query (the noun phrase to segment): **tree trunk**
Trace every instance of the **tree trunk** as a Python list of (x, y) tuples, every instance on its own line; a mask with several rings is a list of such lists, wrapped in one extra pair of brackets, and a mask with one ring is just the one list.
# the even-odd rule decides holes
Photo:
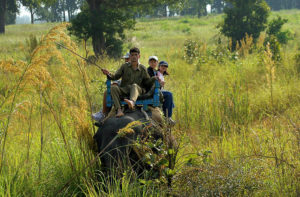
[(164, 17), (167, 17), (168, 16), (167, 9), (167, 5), (164, 5)]
[[(97, 57), (103, 55), (103, 54), (105, 50), (105, 41), (104, 32), (94, 32), (94, 34), (92, 36), (92, 43), (94, 52)], [(88, 1), (90, 11), (93, 12), (95, 11), (100, 12), (101, 2), (100, 3), (98, 2), (96, 3), (97, 0), (87, 0), (87, 3)]]
[(206, 3), (203, 8), (204, 14), (204, 16), (207, 16), (208, 15), (207, 10), (207, 9), (206, 5), (207, 7)]
[(5, 22), (6, 6), (6, 0), (0, 0), (0, 34), (4, 34), (5, 32)]
[(30, 5), (29, 11), (30, 9), (31, 19), (31, 24), (34, 24), (34, 11), (32, 7)]
[(197, 9), (197, 15), (199, 19), (201, 16), (201, 8), (199, 6)]
[(66, 19), (65, 8), (65, 0), (62, 0), (62, 4), (63, 14), (63, 20), (65, 23)]
[(71, 19), (71, 9), (69, 8), (67, 8), (68, 19), (69, 23)]
[(104, 33), (102, 32), (96, 32), (98, 33), (94, 33), (94, 35), (92, 37), (92, 43), (94, 52), (97, 57), (103, 55), (103, 54), (105, 50), (105, 42)]

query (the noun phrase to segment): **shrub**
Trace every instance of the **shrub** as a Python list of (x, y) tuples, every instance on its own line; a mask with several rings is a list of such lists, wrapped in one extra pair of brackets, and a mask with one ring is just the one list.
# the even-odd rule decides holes
[(272, 35), (269, 39), (269, 46), (272, 53), (272, 60), (277, 61), (277, 62), (281, 60), (282, 58), (281, 59), (281, 54), (280, 50), (281, 46), (280, 43), (275, 36)]
[(264, 45), (265, 44), (266, 46), (268, 42), (270, 45), (270, 49), (273, 55), (272, 58), (275, 61), (280, 61), (281, 59), (280, 48), (281, 44), (287, 44), (288, 41), (292, 39), (291, 34), (289, 31), (281, 31), (282, 26), (289, 20), (285, 19), (282, 19), (281, 17), (277, 17), (277, 18), (272, 20), (268, 25), (268, 28), (266, 32), (267, 34)]
[(185, 60), (189, 63), (193, 63), (195, 59), (199, 56), (200, 50), (199, 43), (195, 41), (189, 39), (187, 40), (186, 40), (184, 44), (184, 48), (185, 56), (184, 55)]
[(232, 49), (235, 50), (236, 48), (236, 43), (239, 42), (245, 38), (247, 34), (252, 36), (255, 41), (259, 37), (260, 33), (265, 30), (270, 8), (268, 6), (265, 1), (261, 0), (229, 0), (232, 6), (228, 6), (225, 10), (225, 18), (223, 24), (220, 25), (222, 33), (226, 36), (232, 39)]
[(274, 36), (276, 37), (277, 41), (281, 44), (287, 44), (288, 41), (292, 39), (292, 37), (290, 31), (281, 31), (282, 27), (288, 20), (286, 19), (282, 19), (281, 17), (277, 17), (277, 18), (272, 20), (268, 25), (268, 28), (266, 32), (268, 36), (267, 35), (266, 42), (270, 41), (270, 39)]

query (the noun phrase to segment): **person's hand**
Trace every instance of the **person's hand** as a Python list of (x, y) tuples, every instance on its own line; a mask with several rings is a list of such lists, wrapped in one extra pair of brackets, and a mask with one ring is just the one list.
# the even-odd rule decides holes
[(159, 82), (162, 88), (163, 87), (164, 87), (165, 82), (160, 80), (159, 81)]
[(159, 80), (158, 76), (153, 76), (153, 78), (156, 78), (154, 79), (159, 81), (160, 79)]
[(108, 75), (111, 73), (107, 70), (106, 69), (102, 69), (103, 74)]

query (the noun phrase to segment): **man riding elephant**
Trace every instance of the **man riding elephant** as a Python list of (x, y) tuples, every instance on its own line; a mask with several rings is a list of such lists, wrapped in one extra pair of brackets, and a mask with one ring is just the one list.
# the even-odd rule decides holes
[(114, 105), (117, 111), (116, 117), (125, 116), (121, 108), (120, 97), (129, 96), (129, 99), (123, 99), (128, 105), (131, 110), (135, 107), (135, 103), (139, 95), (140, 95), (146, 92), (144, 86), (151, 86), (154, 82), (157, 77), (150, 77), (147, 71), (146, 67), (139, 63), (140, 54), (140, 50), (135, 47), (130, 49), (130, 62), (124, 64), (117, 70), (115, 74), (110, 73), (108, 70), (104, 69), (101, 71), (106, 75), (107, 75), (109, 79), (114, 80), (122, 79), (120, 86), (111, 86), (111, 94)]

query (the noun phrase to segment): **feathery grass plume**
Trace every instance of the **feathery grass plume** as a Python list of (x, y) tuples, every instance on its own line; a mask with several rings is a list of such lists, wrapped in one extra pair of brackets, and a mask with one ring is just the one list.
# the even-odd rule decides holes
[(24, 101), (23, 101), (19, 103), (17, 103), (12, 114), (19, 118), (19, 119), (24, 120), (26, 119), (26, 113), (30, 112), (28, 110), (31, 108), (29, 107), (33, 104), (30, 101), (26, 100)]
[(269, 87), (270, 91), (270, 95), (272, 111), (274, 107), (273, 90), (273, 85), (275, 81), (275, 63), (272, 58), (273, 55), (270, 48), (270, 43), (267, 43), (266, 50), (264, 52), (264, 59), (263, 59), (266, 69), (266, 73), (267, 83)]
[[(89, 81), (88, 81), (89, 79), (85, 70), (81, 65), (85, 65), (83, 64), (84, 62), (82, 61), (77, 61), (77, 67), (81, 76), (84, 87), (86, 94), (86, 99), (88, 103), (89, 110), (86, 110), (90, 112), (89, 113), (90, 117), (92, 117), (92, 101), (89, 90)], [(92, 122), (90, 122), (91, 124), (92, 129), (93, 127), (93, 134), (95, 134), (95, 130)]]
[(87, 116), (88, 112), (88, 106), (87, 102), (83, 99), (82, 100), (81, 96), (77, 98), (80, 100), (79, 107), (75, 106), (70, 107), (70, 110), (69, 110), (72, 117), (77, 137), (77, 141), (78, 140), (80, 145), (83, 145), (84, 141), (91, 148), (93, 144), (94, 141), (93, 140), (92, 135), (90, 131), (91, 127), (90, 126), (90, 122), (88, 121), (89, 117)]
[(118, 136), (123, 137), (127, 135), (127, 134), (131, 134), (135, 132), (134, 131), (133, 128), (139, 126), (143, 124), (142, 122), (138, 121), (135, 121), (131, 122), (124, 127), (125, 128), (119, 129), (120, 130), (116, 133), (118, 133)]
[(266, 47), (266, 50), (264, 52), (264, 59), (263, 59), (266, 69), (267, 72), (266, 73), (267, 82), (269, 87), (271, 88), (275, 79), (275, 64), (272, 58), (273, 55), (270, 49), (270, 44), (268, 43)]
[(264, 47), (265, 37), (265, 35), (261, 34), (260, 34), (259, 38), (257, 40), (255, 45), (257, 49), (260, 49)]
[(239, 48), (237, 48), (239, 52), (239, 54), (243, 57), (247, 56), (249, 53), (253, 44), (253, 38), (250, 34), (250, 37), (247, 33), (245, 37), (245, 38), (240, 41), (241, 44), (240, 44)]
[(0, 63), (0, 69), (1, 73), (6, 74), (20, 74), (21, 72), (22, 66), (23, 68), (26, 63), (27, 62), (21, 61), (16, 61), (12, 59), (8, 59), (10, 60), (1, 60)]
[(232, 51), (233, 47), (233, 45), (232, 41), (233, 43), (232, 38), (230, 38), (229, 41), (229, 45), (228, 46), (230, 51)]

